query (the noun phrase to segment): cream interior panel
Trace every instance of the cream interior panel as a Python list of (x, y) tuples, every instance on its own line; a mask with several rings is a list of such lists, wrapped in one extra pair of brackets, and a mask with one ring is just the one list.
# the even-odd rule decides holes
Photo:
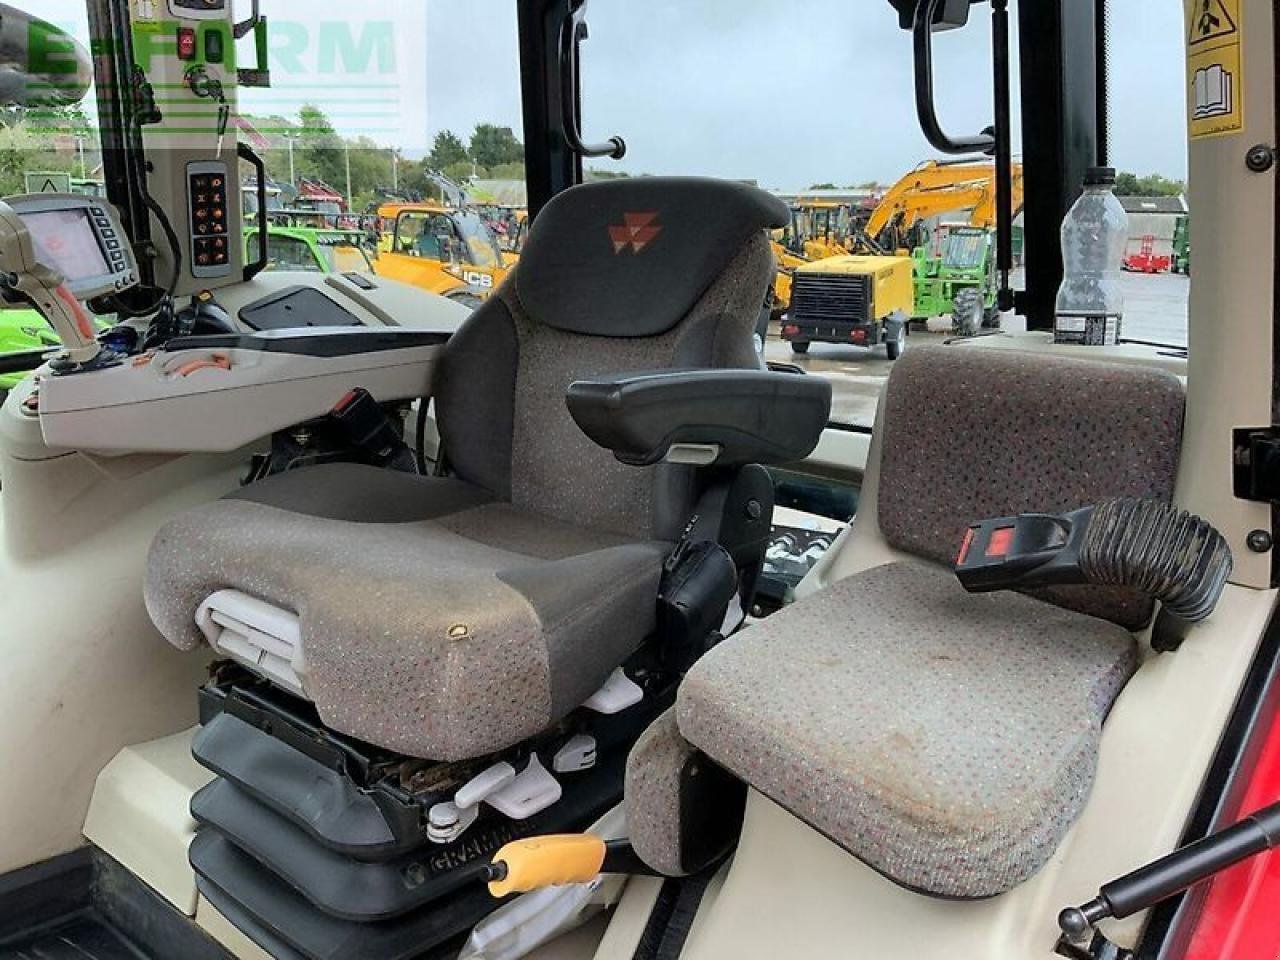
[(1250, 552), (1245, 539), (1253, 529), (1270, 530), (1270, 505), (1234, 499), (1232, 487), (1232, 429), (1238, 427), (1264, 427), (1272, 424), (1272, 333), (1275, 249), (1276, 169), (1264, 174), (1251, 173), (1244, 164), (1247, 151), (1256, 144), (1276, 145), (1275, 62), (1273, 47), (1275, 7), (1269, 0), (1246, 0), (1242, 2), (1245, 82), (1243, 91), (1246, 128), (1242, 134), (1191, 141), (1189, 152), (1189, 198), (1196, 236), (1214, 241), (1193, 243), (1190, 306), (1190, 355), (1188, 414), (1178, 498), (1185, 507), (1209, 519), (1226, 535), (1235, 555), (1234, 581), (1261, 588), (1269, 584), (1272, 555)]
[(212, 774), (198, 764), (190, 754), (194, 728), (175, 735), (122, 749), (98, 775), (84, 828), (85, 837), (124, 866), (183, 913), (194, 917), (198, 901), (193, 872), (188, 863), (187, 852), (197, 824), (190, 814), (190, 801), (193, 794), (212, 779)]
[[(0, 740), (0, 824), (21, 824), (21, 829), (0, 829), (0, 873), (69, 851), (79, 845), (90, 797), (100, 771), (124, 746), (176, 733), (191, 726), (196, 717), (195, 691), (206, 675), (206, 655), (181, 653), (165, 642), (147, 617), (142, 600), (143, 561), (157, 527), (180, 510), (215, 499), (238, 486), (244, 457), (120, 458), (105, 469), (100, 461), (80, 454), (48, 455), (46, 460), (14, 457), (7, 435), (0, 463), (0, 607), (5, 613), (0, 639), (0, 702), (5, 705), (5, 734)], [(7, 428), (9, 405), (0, 414)]]

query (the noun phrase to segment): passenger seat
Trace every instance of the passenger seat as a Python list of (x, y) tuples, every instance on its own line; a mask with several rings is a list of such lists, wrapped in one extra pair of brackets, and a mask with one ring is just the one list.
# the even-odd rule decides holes
[[(1153, 617), (1152, 599), (1125, 587), (1075, 586), (1023, 593), (966, 593), (949, 567), (969, 525), (985, 518), (1064, 512), (1116, 497), (1171, 501), (1179, 458), (1183, 419), (1183, 386), (1172, 374), (1138, 367), (993, 349), (934, 347), (915, 350), (896, 363), (884, 397), (876, 456), (853, 530), (834, 550), (859, 551), (862, 566), (716, 648), (689, 672), (673, 711), (656, 722), (631, 755), (627, 775), (628, 818), (636, 851), (656, 869), (672, 875), (701, 869), (733, 844), (748, 784), (899, 885), (933, 896), (964, 899), (999, 895), (1033, 876), (1053, 853), (1089, 798), (1104, 719), (1139, 662), (1135, 635)], [(728, 812), (712, 819), (699, 804)]]

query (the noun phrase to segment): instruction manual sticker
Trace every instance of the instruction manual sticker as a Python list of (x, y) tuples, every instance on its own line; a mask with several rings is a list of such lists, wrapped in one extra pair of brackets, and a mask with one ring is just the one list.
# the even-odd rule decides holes
[(1242, 30), (1241, 0), (1187, 0), (1188, 50), (1187, 58), (1189, 130), (1190, 138), (1195, 139), (1236, 134), (1244, 129)]

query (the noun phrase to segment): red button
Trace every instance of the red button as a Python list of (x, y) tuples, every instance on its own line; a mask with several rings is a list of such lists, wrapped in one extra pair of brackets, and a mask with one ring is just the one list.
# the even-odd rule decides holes
[(188, 61), (195, 59), (197, 50), (196, 31), (191, 28), (180, 27), (177, 32), (177, 54), (179, 59)]
[(985, 552), (986, 557), (1006, 557), (1011, 549), (1014, 533), (1014, 527), (1010, 526), (996, 529), (991, 536)]

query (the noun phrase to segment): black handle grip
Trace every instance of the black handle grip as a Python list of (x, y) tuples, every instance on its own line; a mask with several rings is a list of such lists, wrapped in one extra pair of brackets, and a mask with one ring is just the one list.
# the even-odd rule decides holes
[(954, 155), (991, 152), (996, 146), (996, 137), (986, 132), (974, 136), (953, 139), (943, 131), (938, 120), (934, 98), (932, 54), (932, 26), (940, 0), (918, 0), (913, 23), (915, 90), (918, 119), (923, 132), (930, 144), (943, 153)]
[(243, 280), (248, 282), (265, 270), (269, 262), (268, 243), (269, 222), (266, 187), (267, 172), (265, 162), (247, 144), (240, 142), (237, 146), (237, 153), (239, 157), (252, 165), (256, 172), (258, 209), (257, 214), (258, 224), (259, 258), (251, 264), (246, 264), (243, 271)]
[(571, 151), (583, 157), (607, 156), (613, 159), (621, 159), (626, 153), (626, 142), (619, 136), (610, 137), (605, 143), (589, 144), (583, 142), (581, 132), (580, 92), (578, 67), (580, 42), (588, 37), (588, 29), (585, 20), (585, 0), (572, 5), (565, 19), (561, 34), (560, 60), (561, 72), (561, 105), (565, 140)]

